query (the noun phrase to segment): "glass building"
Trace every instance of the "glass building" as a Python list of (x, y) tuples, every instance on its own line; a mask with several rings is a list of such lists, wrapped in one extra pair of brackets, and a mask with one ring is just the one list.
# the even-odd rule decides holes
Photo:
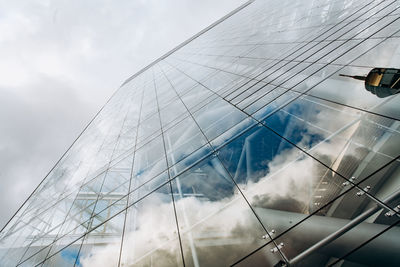
[(248, 2), (129, 78), (113, 95), (0, 233), (0, 266), (315, 266), (400, 266), (400, 97), (399, 93), (400, 45), (400, 0), (300, 0), (256, 0)]

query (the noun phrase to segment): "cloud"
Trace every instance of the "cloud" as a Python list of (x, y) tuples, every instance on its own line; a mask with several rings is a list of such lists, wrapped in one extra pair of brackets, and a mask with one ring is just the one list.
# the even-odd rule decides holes
[[(194, 250), (201, 264), (223, 266), (233, 262), (268, 240), (261, 238), (265, 233), (233, 184), (226, 183), (220, 176), (224, 176), (224, 171), (214, 159), (197, 165), (190, 171), (179, 178), (183, 190), (187, 193), (189, 188), (203, 197), (186, 196), (180, 198), (176, 192), (175, 202), (185, 261), (192, 264)], [(324, 174), (331, 178), (332, 173), (311, 157), (300, 156), (298, 149), (286, 147), (265, 164), (269, 173), (259, 172), (257, 179), (242, 179), (239, 185), (265, 225), (269, 229), (275, 229), (278, 234), (290, 227), (289, 223), (282, 226), (280, 219), (267, 215), (275, 210), (297, 214), (307, 214), (319, 207), (314, 205), (315, 187)], [(122, 253), (122, 261), (126, 266), (155, 262), (160, 266), (176, 266), (180, 264), (179, 243), (173, 211), (168, 192), (156, 192), (138, 203), (134, 208), (130, 208)], [(337, 138), (315, 145), (310, 152), (332, 159), (340, 155), (347, 141), (357, 130), (359, 123), (340, 133), (342, 138)], [(113, 244), (96, 248), (88, 255), (82, 257), (83, 266), (107, 266), (118, 260), (118, 250), (120, 245), (118, 241)], [(321, 110), (308, 120), (318, 125), (325, 125), (323, 129), (335, 129), (345, 123), (338, 121), (326, 125), (324, 120), (332, 115), (325, 110)], [(309, 142), (307, 135), (296, 144), (304, 148)], [(324, 139), (329, 136), (330, 132), (313, 132), (313, 127), (309, 133), (320, 133)], [(357, 152), (350, 149), (346, 151), (346, 157), (351, 157)], [(292, 216), (290, 225), (305, 216)], [(273, 265), (280, 260), (271, 254), (270, 260)], [(338, 186), (342, 185), (340, 181), (336, 180)], [(172, 184), (175, 189), (177, 180)], [(196, 178), (196, 171), (200, 175)]]
[[(189, 239), (193, 239), (196, 246), (195, 250), (202, 265), (224, 265), (242, 255), (263, 242), (260, 226), (254, 225), (255, 218), (244, 204), (242, 198), (236, 197), (218, 201), (204, 201), (191, 197), (177, 200), (178, 216), (182, 217), (185, 211), (191, 222), (188, 226), (181, 220), (180, 228), (185, 258), (189, 263), (193, 257)], [(160, 202), (160, 199), (171, 196), (155, 194), (144, 200), (145, 204), (139, 203), (136, 208), (131, 208), (127, 223), (127, 229), (132, 229), (126, 232), (123, 246), (121, 264), (125, 266), (141, 265), (152, 262), (158, 266), (179, 266), (181, 262), (179, 243), (175, 221), (171, 202)], [(120, 244), (115, 243), (103, 247), (94, 249), (80, 260), (83, 266), (110, 266), (118, 260)], [(207, 242), (219, 242), (219, 246), (207, 246)], [(180, 207), (190, 207), (183, 211)], [(136, 215), (133, 210), (137, 210)]]
[(0, 193), (2, 200), (0, 227), (4, 224), (22, 202), (36, 186), (91, 118), (111, 94), (125, 79), (156, 58), (238, 6), (244, 1), (222, 1), (217, 4), (213, 1), (192, 1), (172, 0), (163, 2), (155, 1), (124, 1), (116, 3), (104, 0), (79, 2), (59, 0), (53, 1), (21, 1), (11, 2), (2, 0), (0, 15), (0, 55), (2, 59), (0, 63), (0, 98), (1, 106), (0, 123), (2, 127), (0, 134)]
[[(0, 173), (1, 189), (0, 199), (3, 208), (0, 210), (2, 226), (25, 198), (20, 198), (33, 190), (43, 177), (44, 173), (50, 169), (73, 139), (79, 133), (77, 129), (84, 126), (83, 120), (88, 120), (91, 110), (85, 108), (85, 105), (65, 83), (61, 83), (44, 76), (41, 81), (32, 85), (31, 90), (22, 96), (12, 91), (3, 92), (0, 102), (0, 121), (4, 123), (4, 127), (0, 134), (0, 159), (1, 169)], [(82, 110), (73, 110), (67, 103), (75, 102)], [(63, 102), (53, 102), (53, 98), (64, 98)], [(49, 91), (49, 86), (58, 87), (56, 91)], [(82, 116), (81, 111), (87, 114)]]
[[(195, 169), (202, 173), (207, 173), (207, 177), (198, 176), (189, 173), (179, 178), (183, 192), (187, 192), (186, 188), (192, 187), (199, 194), (206, 193), (201, 197), (186, 196), (182, 198), (176, 192), (175, 201), (176, 209), (185, 260), (187, 264), (191, 265), (194, 257), (194, 250), (201, 265), (212, 266), (224, 266), (232, 263), (269, 240), (261, 237), (266, 234), (245, 201), (232, 184), (232, 190), (226, 190), (217, 182), (219, 175), (224, 175), (216, 171), (219, 166), (209, 166), (213, 159), (208, 163), (199, 164)], [(152, 262), (158, 266), (176, 266), (180, 264), (179, 247), (176, 225), (168, 191), (161, 190), (144, 199), (129, 210), (122, 255), (123, 266), (141, 265)], [(278, 209), (289, 211), (302, 212), (310, 200), (309, 188), (318, 176), (315, 173), (316, 162), (306, 157), (293, 162), (297, 154), (297, 149), (285, 150), (269, 163), (270, 174), (261, 178), (255, 183), (240, 184), (240, 187), (246, 187), (245, 195), (250, 198), (254, 207), (269, 209)], [(118, 251), (120, 244), (117, 242), (94, 250), (81, 258), (82, 266), (108, 266), (118, 260)], [(201, 186), (215, 179), (216, 186)], [(278, 262), (278, 258), (271, 254), (271, 262)], [(224, 197), (212, 197), (221, 193)], [(304, 170), (300, 175), (298, 169)]]
[[(183, 198), (175, 197), (175, 201), (185, 260), (191, 263), (193, 247), (202, 265), (210, 265), (223, 266), (235, 261), (234, 255), (239, 257), (251, 251), (250, 247), (259, 247), (263, 242), (261, 236), (265, 234), (254, 221), (254, 216), (233, 185), (226, 184), (217, 179), (216, 173), (223, 174), (215, 164), (199, 164), (199, 173), (204, 173), (208, 175), (195, 178), (182, 177), (180, 182), (183, 190), (190, 188), (204, 197), (200, 198), (188, 196)], [(276, 229), (276, 235), (287, 229), (288, 225), (281, 225), (279, 218), (268, 218), (268, 211), (275, 210), (300, 214), (307, 214), (317, 209), (314, 205), (315, 189), (322, 176), (331, 177), (332, 173), (319, 163), (310, 157), (299, 154), (299, 149), (287, 146), (266, 163), (267, 174), (263, 171), (252, 175), (258, 175), (257, 179), (241, 179), (239, 186), (264, 223), (268, 229)], [(126, 233), (123, 250), (132, 252), (121, 259), (127, 266), (152, 260), (166, 264), (163, 266), (177, 266), (177, 262), (168, 262), (172, 259), (179, 259), (176, 225), (173, 219), (171, 204), (158, 201), (151, 202), (138, 209), (137, 216), (127, 223), (132, 226)], [(314, 109), (307, 121), (328, 130), (322, 131), (310, 127), (308, 134), (320, 134), (322, 139), (327, 138), (334, 130), (358, 117), (346, 116), (345, 121), (338, 119), (330, 123), (326, 122), (335, 114), (324, 109), (318, 110)], [(315, 145), (310, 152), (322, 157), (334, 159), (343, 151), (347, 141), (359, 127), (358, 123), (341, 133), (341, 138), (337, 138)], [(92, 266), (101, 262), (106, 262), (114, 256), (119, 243), (101, 248), (82, 260), (85, 266)], [(306, 135), (298, 141), (297, 145), (309, 149), (310, 137)], [(346, 157), (353, 157), (354, 150), (346, 150)], [(219, 113), (218, 108), (216, 113), (204, 114), (209, 119)], [(291, 224), (305, 216), (292, 217)], [(310, 112), (306, 107), (300, 107), (304, 113)], [(340, 187), (340, 180), (335, 180)], [(246, 142), (242, 140), (241, 145)], [(193, 172), (198, 168), (194, 167)]]

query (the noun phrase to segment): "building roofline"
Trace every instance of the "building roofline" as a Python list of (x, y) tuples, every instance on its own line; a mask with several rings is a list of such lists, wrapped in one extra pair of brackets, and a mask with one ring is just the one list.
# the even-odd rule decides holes
[(208, 31), (238, 12), (249, 5), (256, 0), (250, 0), (240, 6), (213, 23), (202, 30), (185, 41), (181, 43), (174, 48), (169, 51), (146, 66), (131, 76), (122, 83), (120, 87), (124, 86), (126, 84), (139, 75), (148, 69), (167, 57), (173, 53), (189, 43)]
[[(126, 80), (120, 87), (121, 87), (133, 79), (140, 74), (179, 49), (190, 42), (228, 18), (255, 1), (256, 0), (249, 0), (223, 17), (218, 20), (190, 38), (180, 44), (151, 63), (137, 72)], [(0, 224), (0, 233), (2, 233), (7, 226), (22, 208), (43, 183), (49, 175), (64, 157), (70, 150), (80, 137), (85, 131), (92, 123), (97, 117), (104, 108), (118, 91), (117, 89), (109, 98), (106, 102), (94, 116), (84, 128), (72, 143), (53, 166), (32, 192), (19, 207), (7, 222), (2, 226)]]

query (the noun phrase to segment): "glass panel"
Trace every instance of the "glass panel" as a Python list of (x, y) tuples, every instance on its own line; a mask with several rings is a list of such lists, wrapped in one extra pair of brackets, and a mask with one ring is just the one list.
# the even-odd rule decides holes
[[(165, 75), (166, 76), (174, 87), (178, 94), (181, 95), (185, 94), (188, 90), (193, 91), (192, 89), (197, 83), (193, 80), (183, 75), (178, 71), (174, 69), (169, 70), (171, 71), (165, 72), (164, 71)], [(161, 64), (161, 69), (165, 70), (168, 65), (165, 64)]]
[(357, 266), (396, 266), (400, 260), (399, 254), (397, 253), (398, 249), (398, 241), (400, 234), (400, 230), (399, 225), (400, 221), (398, 221), (391, 226), (386, 228), (380, 232), (377, 232), (378, 229), (371, 233), (368, 233), (369, 240), (367, 240), (360, 246), (354, 248), (348, 253), (344, 257), (336, 259), (332, 259), (331, 265), (336, 267), (343, 266), (350, 264), (357, 264)]
[[(60, 213), (55, 213), (53, 212), (61, 207), (55, 207), (51, 209), (52, 213), (50, 216), (46, 216), (44, 220), (41, 224), (32, 223), (39, 226), (36, 230), (31, 233), (31, 238), (29, 239), (30, 243), (25, 245), (27, 248), (24, 252), (20, 260), (20, 261), (24, 261), (29, 258), (36, 254), (43, 254), (42, 250), (49, 251), (46, 247), (52, 244), (56, 240), (60, 233), (63, 228), (65, 222), (69, 217), (66, 215), (70, 212), (66, 211), (64, 216), (60, 216)], [(53, 215), (58, 216), (60, 221), (53, 225), (51, 223), (51, 218)], [(40, 225), (44, 224), (51, 227), (47, 227), (40, 231)], [(65, 203), (64, 201), (60, 203)], [(49, 222), (49, 224), (46, 223)]]
[(90, 230), (95, 229), (96, 232), (100, 232), (105, 233), (116, 230), (116, 226), (112, 223), (108, 225), (108, 221), (120, 213), (126, 208), (127, 204), (127, 198), (125, 197), (116, 200), (114, 199), (106, 199), (100, 200), (96, 203), (96, 207), (93, 212), (92, 217), (90, 223)]
[(172, 183), (185, 260), (186, 266), (226, 266), (233, 263), (257, 247), (264, 243), (263, 237), (266, 233), (248, 205), (237, 189), (231, 178), (216, 156), (212, 155), (194, 166), (174, 179)]
[[(348, 66), (338, 71), (329, 78), (311, 90), (309, 94), (338, 103), (350, 106), (391, 117), (396, 119), (400, 119), (400, 114), (398, 109), (399, 95), (393, 95), (386, 98), (380, 98), (373, 94), (372, 94), (366, 89), (363, 81), (357, 80), (350, 77), (341, 76), (341, 75), (358, 76), (366, 76), (372, 68), (368, 67), (358, 67)], [(343, 88), (346, 90), (338, 90), (335, 88)]]
[(123, 212), (114, 217), (110, 217), (110, 219), (97, 226), (93, 223), (91, 232), (86, 235), (79, 252), (79, 261), (82, 266), (118, 266), (123, 228), (125, 216)]
[(160, 119), (158, 113), (156, 113), (141, 123), (139, 126), (138, 138), (138, 142), (142, 142), (151, 136), (152, 136), (157, 132), (159, 131), (160, 127)]
[(270, 116), (265, 121), (266, 125), (291, 142), (309, 153), (345, 177), (360, 176), (361, 167), (365, 168), (363, 172), (364, 177), (376, 170), (400, 154), (400, 150), (392, 144), (400, 143), (400, 135), (397, 130), (399, 123), (390, 119), (370, 114), (318, 99), (309, 97), (301, 97)]
[[(301, 151), (262, 126), (255, 126), (219, 150), (219, 157), (261, 219), (264, 225), (277, 234), (284, 232), (289, 224), (279, 226), (278, 222), (274, 221), (274, 213), (295, 212), (301, 214), (311, 214), (340, 194), (346, 180), (341, 177), (310, 157), (306, 156)], [(263, 216), (272, 213), (271, 217)], [(300, 217), (295, 219), (301, 221)], [(293, 219), (293, 224), (297, 222)]]
[(204, 107), (198, 111), (193, 114), (196, 121), (199, 125), (202, 130), (209, 140), (213, 139), (219, 135), (247, 117), (244, 113), (238, 110), (223, 100), (217, 99), (208, 104)]
[(237, 263), (231, 266), (240, 267), (256, 266), (275, 267), (281, 267), (285, 266), (285, 262), (282, 259), (280, 254), (276, 252), (272, 253), (276, 247), (275, 247), (274, 243), (271, 242), (263, 246), (258, 250), (237, 262)]
[(125, 228), (121, 256), (121, 266), (183, 266), (181, 253), (179, 239), (170, 189), (170, 185), (167, 184), (140, 201), (133, 204), (127, 211)]
[(210, 142), (215, 149), (217, 149), (224, 145), (228, 142), (230, 141), (234, 138), (247, 130), (257, 124), (255, 120), (250, 117), (247, 118), (238, 123), (234, 126), (226, 131), (222, 134)]
[[(360, 170), (360, 176), (354, 176), (354, 182), (359, 184), (357, 185), (362, 188), (369, 192), (372, 196), (383, 202), (389, 197), (397, 193), (400, 189), (400, 162), (399, 158), (393, 160), (377, 171), (375, 171), (373, 175), (368, 176), (364, 179), (364, 173)], [(394, 205), (400, 203), (393, 203)]]
[(348, 266), (393, 264), (398, 258), (397, 226), (398, 198), (385, 204), (387, 198), (400, 188), (399, 173), (400, 114), (397, 75), (399, 64), (399, 1), (328, 0), (296, 1), (252, 1), (198, 36), (127, 80), (113, 96), (50, 173), (10, 223), (0, 232), (0, 266), (31, 266), (46, 261), (43, 266), (117, 265), (122, 241), (122, 228), (125, 232), (121, 266), (133, 265), (142, 266), (223, 266), (235, 264), (245, 266), (282, 266), (307, 249), (377, 203), (383, 207), (345, 234), (298, 264), (309, 266), (332, 265)]
[[(276, 216), (275, 219), (279, 221), (279, 224), (292, 224), (293, 221), (300, 221), (301, 223), (293, 225), (291, 229), (276, 239), (276, 243), (283, 243), (281, 250), (291, 261), (300, 253), (304, 251), (313, 245), (327, 237), (331, 234), (335, 233), (350, 223), (358, 216), (363, 216), (361, 222), (346, 230), (343, 235), (338, 234), (329, 242), (312, 253), (295, 261), (300, 266), (317, 266), (328, 265), (335, 260), (344, 256), (351, 251), (381, 232), (391, 225), (398, 222), (399, 218), (396, 216), (389, 217), (385, 216), (386, 211), (378, 206), (366, 196), (365, 191), (353, 188), (349, 190), (346, 194), (329, 205), (328, 212), (310, 216), (303, 216), (302, 220), (294, 219), (299, 215), (296, 213), (284, 214), (280, 217)], [(384, 252), (382, 251), (392, 249), (386, 246), (391, 243), (397, 248), (400, 231), (397, 230), (393, 233), (397, 236), (385, 236), (387, 240), (377, 239), (377, 244), (382, 243), (373, 249), (366, 249), (359, 253), (354, 255), (352, 259), (354, 263), (367, 264), (369, 267), (372, 262), (381, 262), (392, 261), (393, 259), (385, 259), (384, 255), (389, 254), (397, 258), (396, 253)], [(339, 205), (336, 201), (340, 201)]]
[(229, 84), (229, 88), (230, 87), (238, 81), (241, 77), (236, 75), (225, 72), (219, 71), (211, 77), (203, 82), (202, 84), (204, 84), (206, 88), (208, 88), (214, 92), (219, 94), (219, 91), (224, 90)]
[(165, 130), (165, 126), (169, 124), (175, 120), (185, 116), (188, 116), (187, 111), (181, 100), (178, 97), (176, 100), (170, 103), (164, 108), (160, 111), (161, 118), (163, 126)]
[(82, 266), (79, 255), (79, 251), (83, 240), (83, 238), (81, 238), (58, 252), (57, 254), (49, 255), (46, 261), (40, 266), (47, 267), (56, 266), (67, 267), (78, 266)]
[(194, 121), (192, 117), (188, 117), (170, 129), (165, 132), (164, 135), (166, 146), (168, 162), (170, 166), (175, 164), (192, 153), (194, 151), (205, 145), (207, 142), (196, 123)]
[(289, 102), (295, 98), (299, 96), (299, 94), (279, 87), (273, 87), (271, 90), (263, 94), (263, 96), (255, 101), (249, 103), (243, 108), (247, 113), (252, 114), (255, 119), (260, 120), (267, 116), (278, 109), (281, 106)]
[(137, 176), (137, 177), (133, 179), (132, 184), (133, 191), (129, 194), (128, 199), (129, 197), (129, 204), (131, 204), (136, 202), (150, 194), (168, 181), (168, 171), (166, 171), (155, 177)]
[(213, 94), (210, 90), (207, 89), (203, 86), (199, 84), (198, 83), (195, 87), (183, 95), (181, 96), (183, 101), (188, 109), (192, 111), (196, 108), (199, 107), (203, 106), (206, 102)]
[[(0, 257), (1, 263), (5, 265), (14, 266), (19, 263), (22, 257), (23, 257), (27, 250), (34, 251), (29, 254), (39, 251), (37, 248), (24, 248), (23, 245), (27, 246), (29, 244), (23, 244), (30, 242), (25, 238), (35, 231), (35, 228), (30, 226), (26, 226), (23, 224), (26, 227), (19, 228), (22, 226), (20, 222), (16, 226), (18, 230), (17, 232), (6, 237), (2, 239), (2, 245), (0, 249)], [(46, 241), (41, 240), (40, 243), (45, 242)]]
[(166, 169), (167, 169), (164, 150), (163, 141), (161, 136), (157, 137), (136, 151), (134, 164), (133, 171), (134, 176), (140, 175), (153, 176), (157, 175)]
[[(357, 59), (352, 63), (355, 66), (373, 66), (380, 67), (389, 66), (393, 68), (400, 68), (400, 64), (396, 63), (400, 56), (397, 52), (399, 48), (399, 37), (393, 37), (388, 39), (382, 40), (376, 47)], [(390, 34), (394, 32), (399, 29), (397, 28), (394, 30), (394, 26), (397, 26), (399, 22), (394, 23), (394, 25), (390, 25), (382, 31), (390, 31)], [(386, 55), (386, 53), (390, 53), (390, 57), (382, 56), (380, 55)], [(381, 35), (381, 32), (377, 34), (377, 35)]]
[(183, 159), (174, 165), (171, 166), (169, 170), (170, 172), (171, 177), (174, 177), (192, 166), (200, 161), (213, 152), (212, 147), (207, 144), (194, 151), (187, 157)]

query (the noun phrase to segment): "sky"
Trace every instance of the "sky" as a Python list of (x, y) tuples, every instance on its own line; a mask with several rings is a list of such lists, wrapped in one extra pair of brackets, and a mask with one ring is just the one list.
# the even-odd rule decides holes
[(190, 0), (88, 0), (84, 1), (70, 0), (18, 0), (14, 1), (0, 0), (0, 204), (0, 229), (6, 223), (80, 133), (85, 126), (111, 95), (126, 79), (154, 60), (245, 2), (244, 0), (204, 0), (200, 1)]

